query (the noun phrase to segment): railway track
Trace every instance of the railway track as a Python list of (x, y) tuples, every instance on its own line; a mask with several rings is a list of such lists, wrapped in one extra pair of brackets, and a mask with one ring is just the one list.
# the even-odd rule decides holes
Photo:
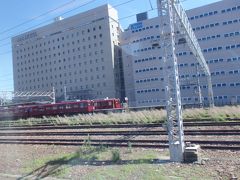
[[(77, 132), (73, 131), (61, 132), (50, 131), (44, 132), (2, 132), (0, 133), (0, 137), (3, 136), (89, 136), (87, 135), (94, 136), (117, 136), (115, 135), (124, 136), (142, 136), (142, 135), (146, 136), (150, 136), (157, 135), (155, 136), (162, 135), (167, 135), (167, 132), (164, 130), (146, 130), (141, 129), (137, 130), (122, 130), (114, 131), (110, 130), (106, 131), (99, 130), (95, 131), (83, 131)], [(240, 130), (185, 130), (184, 133), (186, 135), (197, 136), (201, 135), (214, 136), (231, 136), (240, 135)]]
[[(158, 137), (167, 138), (167, 132), (163, 129), (164, 123), (152, 123), (150, 124), (121, 124), (103, 125), (99, 124), (87, 125), (57, 125), (57, 126), (46, 124), (42, 124), (31, 126), (22, 126), (6, 127), (0, 126), (0, 144), (20, 144), (43, 145), (77, 146), (84, 145), (89, 136), (96, 138), (90, 140), (90, 144), (94, 146), (102, 145), (112, 147), (128, 147), (130, 142), (132, 147), (153, 148), (168, 148), (168, 141), (156, 139)], [(192, 143), (201, 145), (202, 150), (203, 149), (234, 150), (240, 150), (240, 143), (239, 139), (240, 135), (240, 121), (220, 122), (202, 122), (185, 122), (184, 125), (189, 127), (184, 133), (186, 137), (196, 136), (195, 140), (188, 140)], [(235, 137), (233, 141), (229, 141), (225, 140), (228, 136)], [(191, 127), (209, 127), (206, 129), (191, 129)], [(203, 139), (207, 136), (213, 137), (212, 139), (218, 139), (217, 141), (213, 140)], [(216, 127), (223, 127), (222, 129), (213, 129)], [(217, 138), (222, 137), (223, 141)], [(228, 130), (223, 128), (228, 126)], [(139, 138), (143, 138), (140, 141)]]
[[(55, 125), (43, 124), (27, 126), (0, 126), (0, 130), (2, 131), (7, 130), (41, 130), (60, 129), (85, 129), (100, 128), (104, 129), (105, 128), (114, 128), (112, 129), (121, 128), (146, 128), (163, 127), (164, 125), (164, 123), (151, 123), (149, 124), (115, 124), (103, 125), (99, 124), (87, 125)], [(234, 121), (230, 122), (185, 122), (183, 125), (186, 127), (196, 127), (194, 126), (200, 127), (204, 126), (208, 127), (221, 126), (240, 126), (240, 121)]]
[[(97, 146), (101, 146), (103, 145), (109, 147), (129, 147), (129, 144), (131, 144), (131, 147), (152, 148), (168, 148), (168, 141), (166, 140), (103, 140), (91, 139), (88, 143), (88, 145)], [(80, 146), (86, 144), (86, 140), (82, 139), (51, 139), (0, 139), (0, 144), (16, 144), (43, 145), (51, 145), (70, 146)], [(201, 141), (197, 140), (199, 141), (187, 141), (192, 143), (201, 145), (201, 148), (204, 149), (227, 150), (235, 150), (240, 151), (240, 141)]]
[[(97, 139), (89, 139), (90, 143), (130, 143), (136, 143), (140, 144), (144, 143), (157, 144), (166, 144), (169, 142), (166, 140), (139, 140), (131, 139), (133, 140), (123, 139), (110, 139), (106, 140), (106, 139), (101, 140)], [(23, 139), (17, 138), (11, 139), (5, 138), (7, 139), (0, 139), (0, 142), (8, 141), (17, 142), (23, 142), (27, 141), (32, 142), (58, 142), (77, 143), (85, 143), (86, 141), (86, 139), (55, 139), (51, 138), (45, 139), (38, 139), (34, 138), (28, 139)], [(189, 142), (197, 144), (213, 144), (230, 145), (240, 145), (240, 141), (221, 141), (197, 140), (194, 140), (190, 141), (186, 141)]]

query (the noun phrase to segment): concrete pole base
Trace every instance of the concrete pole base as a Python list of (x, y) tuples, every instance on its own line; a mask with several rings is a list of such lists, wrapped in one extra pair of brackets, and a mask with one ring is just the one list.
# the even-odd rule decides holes
[(200, 146), (198, 145), (187, 143), (186, 142), (186, 146), (184, 152), (184, 163), (191, 163), (198, 162), (200, 161), (199, 152)]

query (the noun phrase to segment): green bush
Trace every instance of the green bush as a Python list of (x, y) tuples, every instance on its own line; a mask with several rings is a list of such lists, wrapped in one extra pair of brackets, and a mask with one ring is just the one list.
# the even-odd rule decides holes
[(132, 144), (129, 140), (128, 142), (128, 152), (131, 153), (132, 151)]
[(121, 160), (120, 155), (119, 149), (113, 149), (112, 152), (112, 159), (111, 160), (115, 163), (119, 162)]

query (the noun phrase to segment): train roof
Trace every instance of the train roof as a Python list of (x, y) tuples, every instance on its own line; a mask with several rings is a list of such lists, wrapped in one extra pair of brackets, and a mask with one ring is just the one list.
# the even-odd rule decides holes
[(120, 100), (117, 98), (107, 98), (105, 99), (97, 99), (93, 100), (94, 102), (105, 101)]
[(106, 99), (102, 99), (86, 100), (69, 101), (64, 101), (56, 103), (49, 103), (43, 102), (45, 103), (39, 102), (26, 103), (22, 103), (6, 106), (4, 106), (0, 107), (0, 110), (8, 109), (21, 108), (33, 107), (48, 106), (62, 105), (66, 105), (69, 104), (69, 105), (73, 104), (77, 104), (83, 102), (94, 102), (111, 101), (115, 100), (119, 101), (119, 99), (117, 98), (104, 98)]

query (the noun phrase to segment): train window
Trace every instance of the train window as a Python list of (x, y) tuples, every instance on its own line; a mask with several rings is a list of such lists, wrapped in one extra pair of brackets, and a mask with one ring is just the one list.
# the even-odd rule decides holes
[(46, 107), (46, 110), (51, 110), (51, 107)]
[(64, 106), (58, 106), (59, 109), (64, 109)]
[[(15, 112), (18, 113), (20, 112), (20, 109), (15, 109)], [(0, 113), (2, 111), (3, 113), (3, 110), (0, 110)]]
[(36, 111), (37, 113), (38, 109), (36, 106), (34, 109), (33, 107), (33, 111)]
[(103, 107), (108, 106), (108, 102), (102, 102), (100, 104), (102, 105), (99, 105)]
[(112, 106), (112, 101), (109, 101), (108, 104), (110, 106)]
[(84, 107), (84, 103), (80, 103), (80, 108), (83, 108)]
[(96, 107), (100, 107), (101, 105), (101, 103), (99, 102), (94, 102), (94, 106)]
[(57, 106), (53, 106), (52, 108), (53, 110), (57, 110), (58, 109)]
[(71, 105), (66, 105), (66, 109), (71, 109)]
[(73, 105), (74, 108), (78, 108), (78, 105)]
[(39, 108), (40, 113), (41, 112), (45, 111), (45, 109), (43, 108)]

